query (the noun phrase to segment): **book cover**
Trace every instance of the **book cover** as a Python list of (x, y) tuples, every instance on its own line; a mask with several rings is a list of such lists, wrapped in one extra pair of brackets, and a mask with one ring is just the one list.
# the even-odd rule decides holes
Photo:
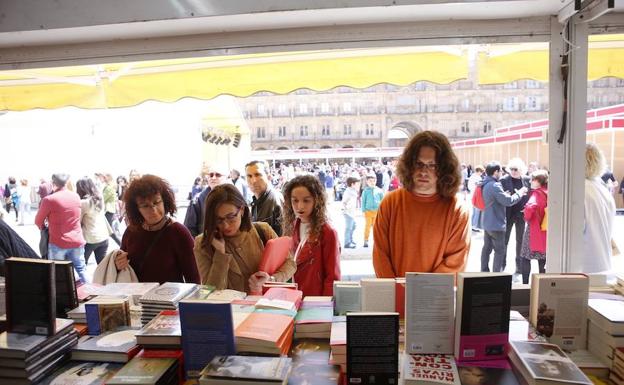
[(67, 312), (77, 307), (78, 305), (78, 297), (74, 272), (72, 261), (65, 261), (55, 260), (55, 273), (56, 295), (56, 313), (59, 318), (67, 318)]
[(438, 384), (453, 385), (461, 385), (460, 379), (456, 363), (452, 355), (438, 354), (410, 354), (404, 353), (403, 358), (403, 367), (402, 376), (404, 380), (404, 385), (434, 385)]
[(599, 298), (590, 298), (588, 302), (588, 318), (606, 332), (613, 336), (624, 336), (624, 301)]
[(510, 304), (512, 278), (510, 274), (500, 273), (458, 273), (456, 308), (455, 337), (454, 355), (457, 361), (470, 360), (493, 360), (506, 358), (509, 332)]
[(405, 314), (406, 306), (405, 308), (406, 294), (406, 279), (403, 277), (395, 278), (395, 311), (398, 313), (401, 320), (405, 320)]
[(550, 342), (554, 343), (567, 350), (574, 350), (586, 347), (587, 323), (587, 307), (589, 292), (589, 282), (588, 277), (582, 274), (535, 274), (532, 276), (531, 291), (530, 314), (529, 320), (538, 333), (543, 334)]
[(406, 320), (405, 324), (406, 338), (405, 350), (408, 354), (452, 354), (454, 339), (454, 274), (412, 273), (406, 273)]
[(521, 385), (508, 360), (494, 360), (492, 361), (480, 361), (462, 362), (457, 364), (458, 368), (459, 377), (462, 385)]
[(187, 301), (207, 301), (211, 293), (215, 291), (215, 287), (211, 285), (202, 285), (198, 287), (198, 289), (191, 294), (184, 298)]
[(230, 304), (212, 303), (206, 303), (182, 300), (179, 305), (182, 345), (184, 356), (185, 373), (187, 378), (197, 378), (205, 365), (217, 355), (232, 355), (236, 353), (233, 327), (232, 310)]
[(185, 379), (184, 364), (184, 357), (182, 349), (142, 349), (136, 356), (147, 358), (173, 358), (177, 360), (177, 367), (178, 379), (177, 384), (183, 384)]
[(339, 317), (334, 317), (331, 328), (330, 337), (330, 345), (332, 353), (337, 354), (346, 355), (346, 317), (342, 316), (337, 316)]
[(87, 361), (97, 361), (126, 362), (135, 355), (140, 349), (136, 341), (135, 335), (139, 329), (123, 327), (116, 331), (106, 332), (98, 336), (92, 336), (88, 335), (80, 338), (77, 346), (73, 348), (72, 355), (72, 360)]
[(394, 279), (382, 278), (364, 278), (360, 280), (361, 288), (361, 311), (368, 312), (395, 312), (395, 293), (396, 285)]
[(74, 321), (65, 319), (56, 319), (55, 324), (56, 334), (52, 337), (48, 337), (39, 335), (8, 332), (4, 332), (0, 334), (0, 357), (10, 357), (24, 359), (34, 353), (35, 349), (42, 348), (45, 344), (52, 343), (56, 340), (61, 338), (66, 334), (70, 332)]
[(299, 308), (301, 304), (303, 297), (303, 292), (299, 290), (295, 290), (283, 288), (270, 288), (262, 297), (262, 299), (273, 300), (285, 301), (290, 302), (294, 305), (295, 310)]
[(235, 300), (245, 299), (248, 295), (246, 293), (230, 289), (226, 289), (222, 290), (216, 290), (212, 292), (208, 295), (207, 300), (214, 303), (219, 302), (226, 303), (230, 303)]
[(294, 322), (293, 318), (285, 315), (270, 313), (265, 313), (253, 312), (248, 315), (238, 326), (235, 331), (236, 340), (237, 344), (242, 343), (249, 345), (265, 345), (274, 346), (278, 344), (286, 332), (293, 329)]
[(265, 294), (267, 290), (271, 288), (276, 287), (284, 288), (297, 290), (298, 288), (298, 284), (293, 282), (265, 282), (262, 287), (262, 294)]
[(360, 384), (364, 385), (375, 384), (384, 384), (393, 385), (398, 383), (398, 361), (399, 317), (397, 312), (360, 312), (360, 313), (347, 313), (347, 382), (351, 384)]
[(267, 240), (263, 252), (262, 258), (257, 271), (263, 271), (272, 276), (284, 263), (288, 258), (291, 252), (292, 244), (292, 238), (290, 237), (285, 236)]
[(95, 289), (95, 295), (123, 295), (128, 296), (131, 302), (131, 305), (139, 305), (140, 298), (151, 290), (157, 288), (160, 284), (157, 282), (134, 282), (130, 283), (110, 283)]
[(77, 362), (71, 361), (57, 370), (43, 381), (39, 385), (104, 385), (106, 381), (119, 371), (123, 365), (118, 363), (81, 362)]
[(161, 312), (136, 334), (137, 343), (141, 345), (152, 345), (163, 346), (167, 345), (176, 346), (181, 346), (181, 331), (180, 318), (178, 312), (179, 311), (167, 310)]
[(555, 384), (564, 383), (575, 384), (592, 385), (592, 382), (587, 377), (566, 355), (558, 345), (548, 343), (536, 342), (510, 341), (510, 347), (509, 358), (513, 365), (519, 372), (525, 381), (535, 384), (536, 380), (543, 381), (551, 381)]
[(333, 313), (334, 304), (332, 296), (307, 296), (303, 298), (301, 306), (302, 309), (308, 308), (327, 307), (331, 308)]
[(335, 281), (333, 287), (334, 298), (335, 300), (334, 315), (343, 316), (348, 312), (361, 311), (361, 287), (359, 282)]
[(215, 379), (222, 379), (248, 381), (251, 383), (263, 381), (272, 382), (280, 384), (286, 380), (292, 368), (292, 359), (288, 357), (265, 357), (239, 356), (232, 355), (228, 356), (215, 356), (202, 371), (200, 381), (212, 378)]
[(9, 331), (15, 333), (35, 334), (51, 336), (55, 334), (56, 302), (55, 268), (54, 261), (46, 260), (22, 258), (7, 258), (5, 262), (7, 322)]
[(166, 282), (166, 283), (154, 288), (145, 294), (140, 299), (140, 303), (150, 303), (170, 305), (175, 305), (183, 298), (190, 294), (197, 289), (198, 285), (193, 283)]
[(111, 331), (123, 326), (130, 326), (129, 303), (127, 299), (121, 299), (117, 300), (105, 301), (85, 304), (85, 310), (88, 329), (88, 334), (93, 335), (98, 335), (104, 332)]
[(164, 379), (176, 374), (175, 372), (177, 360), (174, 358), (150, 358), (135, 356), (107, 382), (107, 385), (121, 385), (132, 384), (151, 385), (159, 384), (161, 379)]

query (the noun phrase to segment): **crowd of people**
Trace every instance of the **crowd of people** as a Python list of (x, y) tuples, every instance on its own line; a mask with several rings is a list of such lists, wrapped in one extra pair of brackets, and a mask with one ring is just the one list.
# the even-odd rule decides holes
[[(372, 232), (372, 263), (377, 277), (401, 277), (407, 272), (456, 272), (465, 270), (472, 233), (482, 231), (481, 271), (505, 271), (510, 234), (515, 230), (515, 278), (528, 282), (532, 260), (537, 259), (539, 272), (544, 272), (546, 255), (548, 172), (531, 162), (527, 168), (521, 159), (511, 159), (504, 167), (498, 160), (474, 167), (460, 163), (445, 135), (426, 130), (411, 138), (399, 159), (389, 164), (311, 164), (270, 166), (265, 161), (255, 160), (247, 163), (243, 170), (228, 170), (215, 163), (196, 179), (187, 196), (189, 203), (183, 223), (174, 220), (177, 209), (175, 193), (167, 181), (155, 175), (141, 175), (133, 170), (128, 177), (100, 173), (79, 179), (74, 186), (66, 173), (53, 174), (50, 182), (42, 180), (37, 190), (41, 200), (34, 222), (43, 231), (40, 254), (48, 258), (72, 261), (81, 281), (87, 282), (86, 266), (92, 253), (107, 275), (98, 277), (107, 283), (116, 281), (123, 272), (141, 282), (194, 282), (254, 293), (259, 292), (265, 282), (295, 280), (305, 295), (332, 295), (332, 282), (341, 279), (340, 256), (342, 248), (355, 248), (354, 235), (358, 210), (364, 218), (363, 247), (368, 247)], [(585, 244), (587, 258), (573, 263), (574, 271), (601, 272), (610, 270), (611, 236), (616, 206), (606, 181), (604, 156), (594, 144), (587, 144), (586, 156)], [(267, 240), (287, 235), (291, 238), (290, 256), (275, 272), (260, 271), (259, 266)], [(15, 178), (10, 178), (2, 190), (7, 210), (14, 209), (20, 219), (22, 194)], [(327, 213), (333, 199), (337, 201), (345, 221), (343, 245)], [(118, 245), (117, 251), (109, 252), (109, 237)], [(127, 226), (122, 235), (118, 233), (120, 221)], [(468, 202), (482, 201), (473, 205), (471, 215)], [(28, 187), (28, 180), (19, 183)]]

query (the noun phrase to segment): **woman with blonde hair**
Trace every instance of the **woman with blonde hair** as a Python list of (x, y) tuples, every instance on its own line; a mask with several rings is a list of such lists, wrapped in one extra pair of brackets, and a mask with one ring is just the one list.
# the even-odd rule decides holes
[(587, 143), (585, 152), (586, 158), (585, 181), (584, 220), (583, 240), (584, 248), (584, 254), (581, 260), (572, 260), (571, 272), (597, 273), (611, 270), (612, 247), (611, 243), (613, 227), (616, 209), (614, 199), (607, 187), (600, 177), (606, 169), (606, 163), (603, 153), (595, 143)]

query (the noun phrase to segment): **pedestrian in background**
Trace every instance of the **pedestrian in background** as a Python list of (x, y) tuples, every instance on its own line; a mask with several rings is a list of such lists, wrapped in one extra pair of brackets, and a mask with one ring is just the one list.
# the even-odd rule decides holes
[(364, 214), (365, 219), (364, 232), (364, 242), (363, 247), (368, 247), (368, 242), (371, 230), (375, 222), (376, 216), (385, 192), (376, 186), (376, 174), (368, 174), (366, 178), (366, 186), (362, 192), (362, 211)]

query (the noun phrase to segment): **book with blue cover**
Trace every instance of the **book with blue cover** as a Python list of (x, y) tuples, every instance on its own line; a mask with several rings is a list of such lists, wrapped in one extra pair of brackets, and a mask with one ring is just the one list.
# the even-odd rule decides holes
[(236, 351), (233, 327), (232, 309), (230, 303), (207, 303), (182, 300), (179, 304), (179, 312), (182, 335), (182, 347), (184, 355), (184, 365), (187, 378), (198, 378), (202, 370), (216, 355), (234, 355)]

